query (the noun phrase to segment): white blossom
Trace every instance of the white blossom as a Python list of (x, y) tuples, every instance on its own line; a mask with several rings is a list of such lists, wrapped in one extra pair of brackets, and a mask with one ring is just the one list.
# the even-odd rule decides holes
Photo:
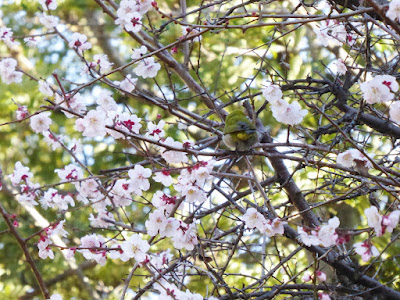
[(391, 19), (394, 20), (400, 21), (400, 0), (392, 0), (389, 4), (389, 8), (387, 12), (386, 11), (386, 16)]
[(50, 117), (51, 113), (51, 112), (46, 111), (48, 112), (43, 112), (32, 116), (30, 119), (30, 125), (33, 131), (37, 133), (39, 133), (48, 130), (50, 126), (52, 123), (52, 121)]

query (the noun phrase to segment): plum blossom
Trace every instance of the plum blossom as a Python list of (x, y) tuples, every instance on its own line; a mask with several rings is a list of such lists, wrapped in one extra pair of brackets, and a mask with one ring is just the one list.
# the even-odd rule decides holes
[(58, 236), (67, 237), (69, 233), (64, 229), (65, 220), (61, 220), (61, 221), (47, 228), (47, 235), (51, 237), (54, 236)]
[(215, 164), (215, 160), (210, 160), (208, 161), (198, 161), (195, 165), (188, 169), (189, 173), (190, 182), (192, 182), (196, 185), (200, 187), (204, 185), (206, 181), (212, 177), (210, 173), (212, 172), (214, 164)]
[(170, 172), (164, 169), (159, 172), (155, 173), (154, 177), (153, 175), (153, 180), (161, 183), (166, 187), (170, 186), (173, 182), (173, 179), (171, 175), (170, 176)]
[[(120, 114), (115, 114), (115, 117), (113, 117), (114, 123), (114, 127), (124, 132), (138, 134), (142, 126), (140, 122), (141, 122), (141, 118), (138, 118), (137, 115), (132, 114), (125, 112)], [(116, 139), (121, 138), (125, 138), (125, 135), (117, 131), (111, 129), (107, 129), (107, 132)]]
[(311, 274), (307, 273), (302, 276), (302, 281), (305, 282), (311, 281), (313, 277), (312, 276)]
[(39, 133), (48, 130), (50, 126), (52, 123), (52, 121), (50, 117), (51, 113), (51, 112), (46, 111), (48, 112), (42, 112), (38, 114), (34, 115), (30, 118), (30, 125), (33, 131), (37, 133)]
[(174, 207), (176, 203), (176, 197), (169, 196), (165, 194), (161, 191), (156, 191), (156, 193), (154, 193), (152, 200), (152, 204), (157, 208), (163, 210), (168, 213), (170, 213)]
[(41, 236), (38, 244), (39, 254), (38, 254), (41, 259), (45, 259), (47, 258), (54, 259), (54, 254), (50, 246), (49, 246), (51, 243), (50, 238)]
[(359, 84), (365, 101), (370, 104), (385, 102), (393, 100), (395, 91), (396, 93), (399, 89), (399, 86), (397, 82), (395, 77), (388, 75), (376, 75), (372, 80), (365, 82)]
[(129, 180), (125, 179), (118, 179), (115, 183), (110, 193), (112, 197), (113, 202), (116, 207), (123, 207), (128, 205), (132, 203), (132, 198), (131, 194), (135, 191), (134, 190), (131, 185)]
[(327, 221), (329, 222), (321, 226), (313, 229), (306, 229), (303, 227), (298, 227), (298, 231), (300, 240), (307, 246), (317, 245), (321, 245), (325, 247), (329, 247), (335, 245), (339, 243), (338, 235), (336, 230), (340, 223), (339, 219), (336, 216)]
[(116, 111), (118, 108), (118, 106), (114, 99), (112, 97), (112, 92), (108, 90), (102, 90), (98, 96), (96, 98), (96, 102), (104, 111), (106, 113), (109, 111)]
[(103, 236), (96, 234), (90, 234), (81, 238), (80, 241), (81, 241), (80, 248), (85, 248), (77, 250), (87, 259), (90, 260), (94, 260), (101, 265), (104, 265), (106, 261), (106, 250), (101, 249), (106, 247), (105, 243), (106, 241)]
[(154, 122), (149, 122), (147, 128), (146, 136), (150, 136), (154, 138), (156, 140), (158, 140), (164, 137), (165, 133), (165, 132), (163, 129), (165, 125), (165, 121), (161, 120), (160, 120), (158, 124), (152, 123)]
[(265, 99), (270, 103), (275, 103), (280, 100), (282, 99), (283, 95), (281, 88), (277, 85), (273, 84), (270, 82), (266, 82), (262, 85), (266, 86), (262, 89), (262, 94)]
[(321, 300), (329, 300), (331, 299), (329, 295), (325, 293), (318, 293), (318, 299)]
[(39, 91), (43, 94), (50, 97), (54, 95), (54, 93), (50, 86), (47, 82), (43, 80), (39, 80), (38, 85), (39, 83)]
[(63, 97), (56, 93), (55, 95), (56, 103), (62, 107), (66, 109), (67, 110), (62, 110), (65, 115), (67, 118), (71, 118), (76, 117), (74, 114), (67, 112), (70, 110), (78, 114), (82, 114), (85, 113), (86, 109), (86, 104), (84, 103), (84, 99), (81, 95), (80, 93), (76, 93), (72, 98), (70, 94), (66, 94), (66, 99), (63, 98)]
[(196, 226), (194, 222), (190, 224), (186, 224), (181, 222), (180, 226), (176, 233), (172, 238), (174, 247), (178, 249), (180, 249), (184, 248), (189, 251), (193, 250), (195, 245), (198, 243)]
[(156, 209), (154, 212), (150, 213), (149, 218), (145, 223), (147, 229), (147, 233), (151, 236), (155, 236), (158, 234), (162, 237), (172, 237), (176, 234), (178, 229), (180, 226), (180, 222), (172, 217), (167, 218), (164, 213), (166, 211), (162, 209)]
[(99, 136), (104, 137), (106, 134), (106, 126), (111, 124), (111, 120), (106, 117), (106, 113), (100, 107), (95, 110), (91, 110), (86, 114), (84, 118), (78, 119), (75, 122), (77, 131), (83, 131), (82, 135), (89, 137), (95, 137)]
[(390, 105), (389, 109), (389, 113), (390, 119), (400, 125), (400, 101), (396, 101)]
[(247, 227), (251, 229), (256, 228), (261, 232), (264, 228), (264, 224), (266, 223), (266, 220), (264, 216), (255, 209), (255, 208), (252, 207), (247, 209), (246, 213), (243, 215), (242, 219), (245, 223)]
[(57, 7), (57, 1), (55, 0), (39, 0), (40, 5), (41, 4), (44, 11), (53, 10), (55, 10)]
[(325, 282), (327, 279), (326, 273), (325, 273), (321, 271), (317, 270), (315, 273), (319, 282)]
[(355, 149), (349, 149), (344, 152), (340, 153), (337, 157), (337, 158), (336, 162), (341, 165), (345, 167), (350, 168), (354, 166), (359, 167), (363, 167), (369, 169), (373, 168), (373, 166), (370, 160), (362, 153), (359, 150)]
[(22, 120), (28, 117), (29, 116), (29, 112), (28, 111), (27, 106), (19, 106), (16, 112), (16, 119), (18, 120)]
[(50, 15), (48, 15), (45, 13), (43, 13), (39, 20), (41, 24), (43, 24), (46, 28), (51, 29), (52, 29), (57, 26), (59, 21), (58, 17)]
[(195, 28), (191, 28), (186, 26), (182, 26), (182, 33), (184, 38), (189, 37), (191, 37), (196, 36), (191, 40), (194, 42), (200, 42), (202, 38), (202, 35), (194, 36), (200, 33), (200, 31), (199, 30)]
[(28, 37), (24, 38), (24, 41), (28, 47), (32, 48), (37, 46), (41, 40), (41, 38), (36, 36), (36, 37), (34, 36), (30, 36), (32, 37)]
[(74, 181), (82, 178), (83, 177), (83, 173), (81, 169), (78, 167), (72, 164), (70, 164), (61, 169), (55, 169), (55, 172), (59, 177), (61, 181)]
[(151, 177), (152, 172), (150, 168), (145, 168), (142, 166), (137, 164), (134, 168), (128, 171), (128, 175), (130, 179), (130, 182), (131, 186), (134, 190), (134, 191), (137, 195), (141, 195), (141, 191), (146, 191), (150, 188), (150, 184), (148, 178)]
[(102, 73), (111, 69), (113, 63), (109, 61), (108, 56), (105, 54), (97, 54), (93, 56), (94, 61), (92, 62), (99, 66), (99, 71)]
[(319, 230), (318, 233), (318, 237), (322, 246), (327, 247), (329, 247), (335, 245), (338, 238), (338, 233), (337, 235), (336, 230), (340, 223), (339, 219), (336, 217), (334, 217), (329, 220), (328, 219), (328, 224), (322, 225)]
[(335, 20), (328, 20), (322, 21), (319, 25), (319, 27), (314, 29), (318, 41), (322, 43), (326, 47), (330, 43), (334, 46), (342, 46), (344, 42), (351, 45), (355, 43), (355, 35), (348, 33), (345, 26), (343, 24), (339, 23)]
[[(97, 216), (95, 216), (92, 214), (90, 214), (89, 218), (90, 224), (92, 227), (99, 228), (107, 228), (113, 224), (111, 223), (115, 221), (114, 217), (112, 213), (104, 209), (100, 209), (98, 212)], [(109, 222), (105, 220), (109, 220), (111, 222)]]
[(382, 217), (379, 213), (377, 207), (373, 206), (370, 207), (364, 210), (364, 212), (367, 218), (368, 225), (374, 229), (377, 235), (377, 236), (381, 236), (383, 234), (382, 229)]
[(276, 235), (283, 235), (284, 233), (284, 224), (286, 224), (286, 222), (284, 222), (279, 218), (275, 218), (272, 220), (267, 220), (265, 224), (264, 225), (264, 229), (260, 232), (265, 232), (268, 237), (272, 237)]
[(278, 122), (283, 123), (289, 125), (296, 125), (301, 123), (307, 114), (307, 110), (301, 108), (300, 104), (296, 100), (290, 104), (283, 99), (279, 99), (271, 103), (271, 110), (274, 117)]
[(6, 58), (0, 61), (0, 75), (2, 80), (5, 84), (18, 83), (22, 82), (22, 72), (16, 71), (17, 62), (15, 59), (11, 58)]
[(130, 238), (125, 241), (121, 243), (121, 248), (124, 252), (125, 256), (129, 258), (134, 258), (138, 263), (142, 262), (147, 258), (146, 254), (147, 252), (150, 248), (150, 246), (146, 240), (142, 240), (140, 236), (137, 234), (133, 234)]
[(87, 38), (86, 35), (76, 32), (72, 34), (71, 39), (71, 40), (68, 45), (69, 45), (70, 48), (75, 49), (77, 50), (80, 55), (82, 55), (83, 52), (89, 49), (91, 49), (92, 45), (90, 42), (87, 42)]
[(193, 203), (195, 202), (202, 203), (207, 200), (207, 196), (205, 192), (199, 187), (195, 185), (190, 184), (186, 185), (181, 185), (177, 184), (179, 185), (174, 185), (175, 189), (176, 190), (180, 192), (181, 192), (182, 196), (184, 196), (186, 201), (189, 203)]
[(336, 66), (338, 76), (339, 75), (343, 75), (347, 72), (347, 68), (342, 59), (339, 59), (334, 62)]
[[(183, 151), (178, 151), (165, 149), (164, 147), (161, 147), (162, 151), (163, 151), (161, 155), (165, 160), (168, 164), (173, 164), (184, 163), (188, 162), (187, 153)], [(181, 142), (175, 141), (171, 137), (167, 137), (162, 143), (166, 145), (174, 148), (183, 149), (183, 145)]]
[(59, 210), (66, 210), (68, 209), (68, 205), (75, 206), (75, 203), (73, 198), (69, 195), (63, 195), (59, 194), (57, 190), (52, 188), (50, 188), (42, 195), (44, 196), (40, 198), (39, 202), (43, 209), (53, 208), (57, 208)]
[(20, 43), (14, 39), (13, 34), (13, 32), (11, 28), (4, 27), (0, 27), (0, 41), (3, 41), (7, 46), (8, 47), (12, 49), (19, 45)]
[(161, 69), (161, 65), (157, 62), (156, 63), (153, 57), (147, 57), (138, 62), (137, 65), (134, 70), (135, 74), (145, 79), (146, 78), (154, 78), (157, 74), (160, 69)]
[(398, 210), (393, 211), (389, 214), (384, 216), (380, 215), (377, 208), (374, 206), (372, 206), (364, 210), (364, 212), (367, 218), (368, 225), (373, 228), (374, 228), (377, 237), (382, 236), (384, 233), (389, 232), (389, 233), (393, 232), (393, 229), (398, 225), (400, 216), (400, 211)]
[(78, 182), (75, 183), (75, 187), (78, 193), (77, 200), (85, 204), (89, 203), (89, 199), (94, 199), (98, 198), (100, 192), (99, 191), (99, 186), (95, 179), (89, 179)]
[(169, 249), (160, 253), (154, 254), (150, 256), (150, 263), (152, 267), (159, 271), (160, 270), (168, 266), (169, 262), (172, 260), (173, 256), (171, 253), (171, 249)]
[(365, 262), (369, 261), (372, 258), (370, 257), (375, 257), (379, 255), (379, 251), (378, 250), (375, 246), (374, 247), (370, 241), (367, 240), (363, 242), (359, 242), (354, 244), (355, 252), (360, 255), (361, 255), (362, 260)]
[(142, 46), (139, 48), (133, 49), (132, 54), (131, 56), (132, 60), (136, 60), (141, 58), (141, 57), (147, 53), (147, 48), (146, 46)]
[(8, 176), (11, 181), (11, 182), (14, 187), (19, 185), (21, 181), (22, 181), (28, 184), (28, 186), (31, 182), (30, 179), (31, 177), (32, 179), (33, 175), (30, 171), (29, 173), (30, 168), (23, 165), (22, 164), (20, 161), (16, 161), (14, 169), (13, 174), (12, 174)]
[(392, 0), (389, 4), (389, 8), (387, 12), (386, 11), (386, 16), (391, 19), (395, 21), (396, 20), (400, 21), (400, 0)]
[(64, 136), (62, 135), (57, 136), (52, 133), (52, 132), (48, 130), (49, 131), (43, 131), (42, 133), (44, 137), (44, 141), (45, 141), (47, 145), (51, 146), (53, 151), (61, 147), (61, 142), (63, 142), (64, 138)]
[(393, 232), (394, 228), (398, 225), (400, 217), (400, 211), (398, 210), (394, 210), (396, 211), (393, 211), (388, 215), (383, 216), (382, 223), (383, 231), (389, 232), (389, 233)]
[(114, 21), (116, 25), (120, 25), (125, 28), (126, 31), (133, 32), (135, 33), (140, 31), (142, 27), (141, 18), (142, 20), (142, 15), (137, 12), (133, 12), (127, 13), (123, 12), (122, 13), (120, 9), (117, 10), (117, 14), (118, 18)]
[(130, 93), (134, 90), (136, 86), (137, 78), (131, 78), (133, 77), (129, 74), (128, 74), (123, 81), (119, 82), (115, 82), (116, 85), (119, 85), (119, 88), (126, 92)]

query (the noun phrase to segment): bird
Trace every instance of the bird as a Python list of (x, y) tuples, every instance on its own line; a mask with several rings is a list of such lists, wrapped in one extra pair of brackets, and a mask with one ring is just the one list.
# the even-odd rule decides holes
[(235, 151), (248, 151), (259, 141), (259, 136), (255, 125), (248, 119), (243, 111), (239, 110), (235, 110), (226, 117), (224, 130), (223, 131), (223, 140), (227, 147), (237, 150)]

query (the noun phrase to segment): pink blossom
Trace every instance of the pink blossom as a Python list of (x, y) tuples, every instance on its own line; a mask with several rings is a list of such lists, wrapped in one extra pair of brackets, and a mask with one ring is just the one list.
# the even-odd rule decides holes
[(95, 234), (90, 234), (85, 236), (80, 239), (81, 243), (80, 248), (85, 248), (77, 250), (87, 259), (90, 260), (94, 260), (101, 265), (104, 265), (106, 261), (106, 251), (101, 248), (106, 248), (105, 244), (106, 240), (101, 235)]
[(20, 183), (22, 181), (28, 184), (28, 186), (30, 182), (30, 178), (34, 177), (32, 176), (34, 175), (30, 172), (28, 171), (30, 170), (29, 167), (23, 166), (21, 162), (20, 161), (16, 161), (14, 169), (13, 174), (9, 175), (8, 177), (9, 177), (11, 181), (13, 186), (18, 186)]
[(375, 257), (379, 255), (379, 253), (378, 249), (374, 246), (373, 246), (371, 242), (367, 240), (367, 241), (356, 243), (354, 244), (355, 252), (360, 255), (361, 255), (363, 261), (366, 262), (370, 260), (372, 258), (370, 257)]
[(61, 181), (74, 181), (82, 178), (83, 177), (83, 173), (82, 170), (78, 167), (72, 164), (70, 164), (61, 169), (57, 169), (56, 168), (55, 173), (57, 173)]
[(318, 270), (314, 273), (316, 273), (316, 276), (319, 282), (325, 282), (327, 278), (326, 273), (325, 273), (321, 271)]
[(150, 136), (154, 138), (156, 140), (158, 140), (164, 137), (165, 133), (165, 132), (163, 129), (165, 125), (165, 121), (161, 120), (160, 120), (158, 124), (151, 122), (148, 123), (146, 136)]
[(29, 115), (29, 114), (28, 110), (26, 106), (19, 106), (16, 112), (16, 116), (17, 120), (22, 120), (28, 117)]

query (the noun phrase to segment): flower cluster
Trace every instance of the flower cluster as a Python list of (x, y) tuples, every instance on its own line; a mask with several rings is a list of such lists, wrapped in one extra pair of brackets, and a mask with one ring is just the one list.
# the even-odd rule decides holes
[(377, 237), (381, 236), (387, 232), (391, 233), (396, 226), (398, 225), (400, 216), (400, 211), (398, 210), (393, 211), (389, 214), (383, 216), (379, 214), (378, 209), (374, 206), (372, 206), (364, 210), (364, 212), (367, 218), (368, 224), (370, 227), (374, 228)]
[(283, 222), (280, 218), (274, 218), (273, 220), (269, 219), (268, 220), (260, 213), (254, 208), (248, 208), (246, 212), (243, 216), (242, 219), (245, 223), (247, 227), (251, 229), (256, 228), (262, 233), (265, 233), (268, 237), (272, 237), (276, 235), (284, 235), (284, 226), (287, 222)]
[(356, 35), (349, 33), (346, 29), (345, 25), (341, 23), (336, 20), (325, 20), (320, 23), (318, 28), (314, 28), (314, 32), (318, 38), (316, 39), (326, 47), (330, 44), (333, 46), (341, 46), (346, 43), (351, 45), (355, 43), (356, 39)]
[(6, 58), (0, 61), (0, 75), (3, 82), (7, 84), (15, 83), (19, 83), (22, 82), (22, 72), (18, 71), (16, 71), (17, 62), (15, 59), (11, 58)]
[(289, 125), (296, 125), (301, 123), (303, 119), (307, 114), (307, 110), (301, 108), (300, 104), (296, 101), (289, 104), (286, 100), (282, 99), (283, 94), (279, 86), (271, 84), (270, 82), (267, 82), (264, 89), (262, 90), (262, 94), (265, 98), (270, 104), (272, 113), (275, 119), (279, 122)]
[(363, 97), (367, 103), (372, 104), (386, 102), (394, 99), (394, 94), (399, 90), (399, 86), (397, 82), (395, 77), (388, 75), (376, 75), (373, 79), (366, 82), (360, 83), (360, 88), (363, 93)]
[(340, 223), (339, 219), (336, 217), (329, 219), (327, 224), (311, 229), (303, 227), (298, 226), (298, 232), (300, 236), (301, 241), (307, 246), (317, 245), (321, 245), (324, 247), (330, 247), (339, 244), (341, 241), (337, 232), (336, 231)]
[(39, 257), (43, 259), (50, 258), (50, 259), (54, 259), (54, 253), (50, 247), (52, 243), (50, 239), (54, 236), (62, 235), (61, 236), (65, 237), (69, 234), (68, 233), (63, 227), (65, 222), (65, 220), (63, 220), (58, 223), (54, 225), (45, 228), (41, 234), (40, 233), (39, 241), (37, 245), (37, 246), (39, 250)]

